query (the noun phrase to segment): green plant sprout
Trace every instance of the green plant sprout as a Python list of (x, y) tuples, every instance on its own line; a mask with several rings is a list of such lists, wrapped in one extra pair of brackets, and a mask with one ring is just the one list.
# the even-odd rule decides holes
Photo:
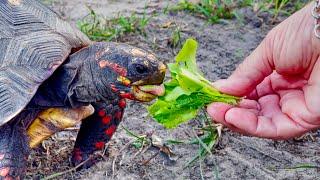
[(92, 9), (89, 7), (90, 13), (81, 20), (77, 22), (77, 25), (81, 31), (87, 35), (91, 40), (96, 41), (106, 41), (117, 40), (122, 37), (131, 33), (138, 33), (146, 36), (145, 29), (149, 22), (152, 17), (147, 17), (146, 13), (143, 14), (142, 17), (138, 17), (135, 13), (128, 17), (119, 14), (116, 18), (111, 19), (107, 19), (98, 14)]

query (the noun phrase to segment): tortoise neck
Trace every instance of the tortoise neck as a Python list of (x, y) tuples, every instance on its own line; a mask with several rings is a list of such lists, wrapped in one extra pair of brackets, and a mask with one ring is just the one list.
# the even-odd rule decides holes
[(89, 47), (81, 50), (77, 52), (70, 56), (67, 62), (61, 68), (65, 73), (60, 77), (66, 76), (66, 79), (68, 79), (68, 90), (66, 100), (72, 107), (77, 107), (91, 103), (101, 101), (111, 100), (118, 97), (111, 92), (110, 83), (109, 81), (111, 80), (110, 76), (105, 76), (105, 75), (98, 66), (98, 64), (95, 58), (96, 53), (94, 48)]
[(61, 106), (64, 107), (66, 106), (77, 107), (89, 104), (86, 102), (82, 102), (78, 99), (74, 97), (74, 94), (77, 93), (79, 94), (80, 88), (84, 89), (82, 93), (85, 93), (85, 89), (88, 89), (89, 84), (84, 82), (91, 81), (85, 77), (89, 77), (85, 74), (88, 72), (88, 65), (85, 65), (84, 60), (82, 59), (84, 55), (86, 50), (77, 52), (73, 54), (55, 71), (53, 75), (40, 86), (39, 89), (33, 99), (33, 102), (37, 105), (43, 107), (57, 107)]

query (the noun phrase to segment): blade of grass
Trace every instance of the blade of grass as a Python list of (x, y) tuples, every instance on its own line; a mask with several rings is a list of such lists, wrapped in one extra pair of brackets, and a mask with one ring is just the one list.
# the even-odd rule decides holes
[(289, 170), (304, 169), (320, 169), (320, 166), (309, 164), (299, 164), (301, 165), (297, 165), (292, 167), (286, 167), (282, 169)]
[(193, 132), (200, 145), (203, 147), (201, 148), (204, 148), (207, 152), (208, 153), (211, 155), (212, 155), (211, 150), (198, 136), (195, 132), (193, 128)]

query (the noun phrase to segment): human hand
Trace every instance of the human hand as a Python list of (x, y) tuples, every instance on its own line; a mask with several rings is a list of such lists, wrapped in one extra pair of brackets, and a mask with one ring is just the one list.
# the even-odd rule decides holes
[(223, 124), (233, 130), (244, 134), (273, 139), (287, 139), (301, 135), (309, 131), (320, 127), (320, 40), (315, 37), (313, 32), (314, 20), (311, 15), (312, 3), (291, 16), (272, 30), (255, 50), (243, 62), (228, 79), (215, 82), (214, 86), (221, 91), (228, 94), (246, 97), (236, 107), (222, 103), (214, 103), (208, 106), (207, 110), (209, 114), (215, 121)]

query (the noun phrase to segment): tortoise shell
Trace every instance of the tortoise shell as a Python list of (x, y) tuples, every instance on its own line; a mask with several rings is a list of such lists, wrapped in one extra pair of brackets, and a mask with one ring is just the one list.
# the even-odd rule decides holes
[(41, 84), (52, 75), (55, 70), (65, 61), (73, 49), (80, 49), (83, 47), (88, 46), (91, 42), (85, 35), (65, 21), (60, 18), (56, 13), (36, 0), (0, 0), (0, 125), (5, 124), (22, 111), (32, 98)]

